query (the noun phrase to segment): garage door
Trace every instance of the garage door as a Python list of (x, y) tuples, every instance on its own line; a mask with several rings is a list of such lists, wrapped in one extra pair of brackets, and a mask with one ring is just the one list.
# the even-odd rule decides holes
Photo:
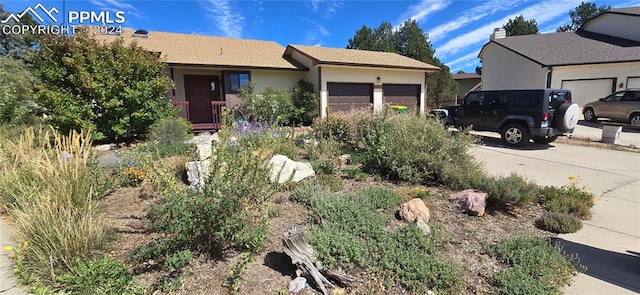
[(640, 88), (640, 77), (629, 77), (627, 80), (627, 88)]
[(330, 82), (327, 84), (328, 96), (328, 105), (329, 111), (346, 111), (361, 108), (371, 108), (373, 101), (373, 84), (361, 83), (342, 83)]
[(412, 112), (419, 108), (420, 84), (383, 84), (383, 96), (384, 102), (393, 105), (400, 105), (407, 106)]
[(572, 101), (581, 107), (590, 102), (595, 101), (614, 92), (614, 79), (593, 79), (591, 80), (563, 80), (561, 88), (571, 90), (572, 94)]

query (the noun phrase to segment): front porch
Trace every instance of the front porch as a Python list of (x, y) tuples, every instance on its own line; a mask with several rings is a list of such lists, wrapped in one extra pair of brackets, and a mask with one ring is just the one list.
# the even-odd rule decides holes
[[(172, 96), (171, 103), (179, 108), (179, 116), (192, 123), (192, 132), (196, 133), (205, 132), (213, 132), (219, 130), (222, 125), (222, 111), (226, 106), (226, 101), (209, 101), (210, 109), (205, 110), (199, 109), (194, 111), (189, 101), (178, 101)], [(192, 116), (195, 111), (200, 120), (193, 121)]]

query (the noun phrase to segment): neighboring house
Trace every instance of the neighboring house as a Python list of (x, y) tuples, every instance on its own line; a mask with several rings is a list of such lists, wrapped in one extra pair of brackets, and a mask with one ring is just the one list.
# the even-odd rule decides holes
[[(314, 84), (318, 96), (321, 117), (326, 117), (327, 112), (365, 107), (380, 111), (385, 103), (406, 105), (412, 109), (424, 112), (426, 89), (426, 75), (440, 68), (393, 53), (290, 45), (286, 49), (275, 42), (254, 40), (226, 38), (174, 33), (125, 30), (121, 37), (128, 43), (134, 41), (143, 48), (159, 54), (167, 65), (167, 73), (176, 84), (169, 97), (175, 105), (182, 106), (181, 115), (193, 123), (195, 130), (217, 129), (220, 125), (220, 111), (223, 106), (232, 108), (242, 103), (237, 91), (241, 86), (250, 81), (256, 85), (256, 90), (262, 91), (268, 86), (278, 88), (293, 88), (301, 78)], [(105, 40), (116, 37), (104, 36)]]
[(460, 103), (463, 98), (465, 97), (468, 92), (481, 89), (481, 75), (474, 73), (462, 73), (460, 74), (452, 74), (453, 78), (458, 84), (457, 103)]
[(618, 90), (629, 88), (640, 88), (640, 7), (630, 7), (610, 10), (585, 22), (577, 32), (567, 32), (505, 37), (504, 31), (498, 29), (492, 34), (490, 42), (484, 45), (479, 54), (483, 64), (482, 79), (482, 90), (542, 88), (554, 88), (571, 89), (573, 96), (573, 101), (581, 106), (588, 102), (596, 100)]

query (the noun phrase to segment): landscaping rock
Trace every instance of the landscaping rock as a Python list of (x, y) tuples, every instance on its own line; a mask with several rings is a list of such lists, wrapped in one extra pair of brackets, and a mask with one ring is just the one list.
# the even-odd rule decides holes
[[(202, 161), (208, 159), (212, 156), (214, 150), (212, 144), (215, 138), (214, 135), (207, 133), (202, 133), (186, 141), (188, 143), (195, 144), (196, 148), (193, 155), (196, 160)], [(217, 138), (217, 133), (216, 136)]]
[(310, 163), (300, 162), (294, 161), (283, 155), (275, 155), (269, 160), (267, 164), (270, 168), (270, 174), (269, 179), (271, 182), (284, 183), (290, 180), (294, 182), (298, 182), (306, 178), (315, 176), (315, 172)]
[(425, 204), (422, 199), (416, 198), (401, 204), (398, 210), (398, 216), (403, 220), (411, 223), (416, 222), (417, 218), (421, 218), (424, 223), (429, 222), (430, 218), (430, 213), (428, 208)]
[(296, 141), (296, 145), (301, 148), (312, 144), (315, 146), (319, 144), (317, 140), (309, 138), (310, 137), (304, 137), (306, 138), (297, 139)]
[(122, 165), (123, 159), (119, 156), (117, 155), (113, 152), (109, 152), (98, 156), (97, 160), (98, 162), (98, 166), (102, 167), (111, 168), (116, 168)]
[(307, 283), (307, 282), (306, 278), (302, 277), (297, 277), (289, 283), (288, 290), (290, 292), (296, 293), (304, 289)]
[(113, 149), (116, 149), (117, 147), (117, 145), (115, 144), (102, 144), (104, 145), (99, 145), (94, 147), (94, 150), (97, 152), (107, 152)]
[(464, 213), (474, 216), (484, 216), (486, 207), (486, 202), (488, 195), (480, 191), (472, 189), (469, 189), (455, 193), (454, 193), (449, 196), (449, 200), (458, 204), (458, 205)]
[(430, 234), (431, 230), (429, 225), (425, 221), (422, 217), (417, 217), (416, 220), (416, 226), (423, 231), (424, 234), (426, 235)]
[(351, 161), (351, 155), (349, 154), (344, 154), (340, 156), (340, 160), (342, 165), (348, 165)]
[(205, 160), (201, 161), (193, 161), (185, 163), (185, 167), (187, 175), (187, 179), (191, 188), (200, 189), (204, 188), (205, 183), (205, 179), (209, 176), (211, 163), (210, 160)]

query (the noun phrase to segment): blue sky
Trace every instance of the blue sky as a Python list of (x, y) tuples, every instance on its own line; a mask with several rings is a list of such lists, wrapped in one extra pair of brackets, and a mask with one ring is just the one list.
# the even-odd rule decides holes
[[(542, 33), (552, 33), (558, 26), (570, 22), (568, 12), (583, 0), (465, 0), (377, 1), (353, 0), (297, 0), (283, 1), (255, 0), (233, 1), (227, 0), (177, 1), (155, 0), (97, 0), (79, 1), (67, 0), (64, 5), (67, 11), (124, 11), (126, 19), (122, 25), (128, 28), (242, 38), (277, 41), (280, 45), (295, 44), (345, 48), (349, 40), (361, 26), (377, 27), (383, 21), (391, 22), (395, 26), (410, 18), (415, 19), (429, 36), (437, 56), (455, 72), (462, 70), (472, 73), (479, 62), (477, 55), (482, 45), (486, 43), (493, 29), (502, 26), (509, 19), (521, 14), (527, 19), (535, 18)], [(0, 1), (8, 11), (17, 12), (38, 4), (37, 0)], [(610, 5), (614, 7), (640, 6), (640, 0), (620, 0), (616, 1), (596, 1), (598, 5)], [(45, 1), (39, 1), (48, 8), (55, 7), (62, 11), (63, 1)]]

